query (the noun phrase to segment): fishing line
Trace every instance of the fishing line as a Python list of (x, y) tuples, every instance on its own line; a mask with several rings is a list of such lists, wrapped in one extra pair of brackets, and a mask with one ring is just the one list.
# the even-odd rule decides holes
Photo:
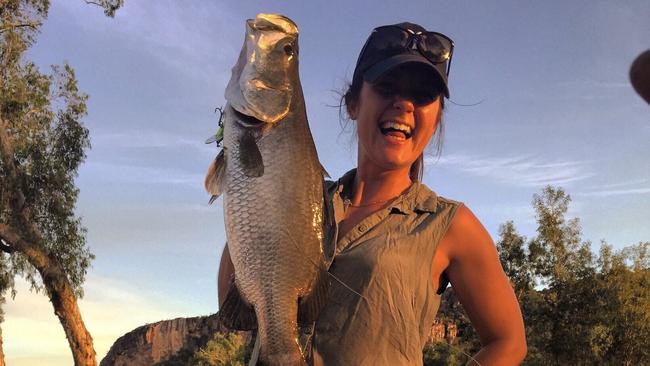
[[(364, 296), (353, 289), (338, 278), (333, 274), (332, 274), (328, 271), (326, 271), (328, 275), (334, 279), (347, 289), (365, 300), (368, 301)], [(290, 233), (286, 228), (282, 228), (282, 229), (299, 251), (304, 253), (304, 252), (298, 244), (292, 237)], [(310, 262), (318, 269), (322, 268), (315, 262), (312, 259), (305, 256), (308, 260)]]

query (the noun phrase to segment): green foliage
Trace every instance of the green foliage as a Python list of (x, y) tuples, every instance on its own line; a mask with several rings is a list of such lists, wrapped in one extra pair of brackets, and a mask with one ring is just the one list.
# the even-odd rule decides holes
[[(520, 304), (525, 321), (528, 353), (523, 365), (633, 365), (650, 364), (650, 242), (644, 242), (616, 251), (603, 241), (598, 254), (591, 253), (591, 243), (583, 241), (579, 220), (565, 218), (572, 199), (562, 189), (548, 186), (541, 193), (534, 196), (533, 201), (538, 226), (536, 236), (528, 240), (518, 233), (513, 222), (509, 221), (501, 226), (497, 246), (501, 263), (512, 284)], [(452, 294), (441, 307), (441, 316), (451, 320), (458, 325), (459, 348), (470, 354), (475, 353), (478, 347), (477, 338), (457, 299)], [(444, 362), (447, 350), (429, 347), (427, 357), (434, 362)], [(440, 353), (436, 357), (432, 352)]]
[(648, 251), (649, 243), (643, 243), (615, 252), (607, 243), (602, 243), (598, 257), (591, 252), (589, 242), (583, 242), (579, 219), (567, 219), (566, 215), (571, 199), (562, 189), (549, 186), (533, 198), (538, 227), (536, 236), (527, 242), (517, 233), (512, 221), (503, 225), (497, 245), (504, 270), (511, 279), (520, 303), (525, 320), (528, 346), (528, 356), (523, 364), (530, 365), (571, 365), (650, 364), (650, 267)]
[(244, 366), (245, 359), (249, 351), (242, 336), (234, 333), (229, 333), (225, 335), (221, 333), (217, 332), (209, 342), (195, 353), (187, 362), (187, 366)]
[(444, 342), (432, 342), (426, 344), (423, 350), (423, 362), (424, 366), (458, 366), (465, 365), (467, 357), (463, 353), (461, 349)]
[[(78, 296), (82, 294), (81, 285), (93, 256), (85, 246), (85, 230), (73, 213), (78, 193), (74, 183), (78, 168), (85, 157), (85, 151), (90, 145), (87, 130), (80, 120), (85, 116), (87, 96), (78, 90), (74, 71), (67, 63), (63, 67), (53, 66), (51, 75), (42, 74), (33, 63), (28, 61), (16, 62), (12, 59), (0, 59), (4, 63), (0, 76), (3, 82), (0, 86), (0, 106), (1, 116), (7, 129), (13, 153), (13, 160), (19, 173), (15, 181), (2, 170), (0, 174), (4, 186), (0, 192), (0, 220), (11, 225), (21, 227), (22, 223), (16, 221), (16, 214), (10, 202), (16, 199), (16, 194), (11, 185), (22, 193), (23, 205), (29, 209), (33, 222), (39, 230), (44, 240), (38, 242), (48, 254), (54, 257), (62, 264)], [(33, 288), (38, 290), (42, 287), (35, 272), (21, 253), (16, 252), (11, 255), (11, 264), (5, 263), (2, 267), (11, 273), (24, 275)], [(9, 37), (2, 40), (6, 42), (20, 43), (19, 39)], [(3, 44), (3, 49), (11, 49), (12, 45)], [(41, 6), (47, 10), (47, 4)]]
[[(88, 96), (79, 90), (74, 71), (68, 64), (52, 66), (50, 74), (43, 74), (34, 63), (25, 58), (25, 51), (34, 43), (40, 27), (47, 17), (50, 2), (46, 0), (0, 0), (0, 125), (7, 137), (3, 143), (11, 155), (0, 160), (0, 223), (12, 228), (35, 249), (61, 265), (77, 296), (82, 296), (82, 284), (93, 256), (85, 245), (85, 229), (74, 212), (78, 191), (74, 184), (78, 169), (86, 156), (85, 152), (90, 146), (88, 131), (82, 121), (87, 112), (86, 103)], [(15, 296), (13, 277), (21, 274), (37, 292), (43, 288), (40, 278), (23, 253), (12, 249), (11, 245), (4, 236), (0, 241), (2, 249), (10, 255), (0, 255), (0, 296), (9, 288)], [(123, 0), (103, 0), (99, 2), (85, 1), (103, 7), (106, 14), (112, 16)], [(33, 225), (38, 234), (38, 239), (29, 225)]]
[(534, 285), (533, 277), (525, 247), (526, 238), (518, 234), (512, 221), (508, 221), (500, 227), (500, 239), (497, 243), (500, 261), (505, 272), (514, 287), (515, 293), (519, 294), (532, 289)]

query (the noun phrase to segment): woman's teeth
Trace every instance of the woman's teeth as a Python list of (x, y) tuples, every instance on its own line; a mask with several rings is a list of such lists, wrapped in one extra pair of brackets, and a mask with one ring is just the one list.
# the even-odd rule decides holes
[(380, 125), (380, 129), (382, 134), (395, 136), (397, 137), (410, 138), (412, 130), (411, 130), (410, 126), (403, 124), (395, 122), (389, 121), (390, 122), (385, 122)]

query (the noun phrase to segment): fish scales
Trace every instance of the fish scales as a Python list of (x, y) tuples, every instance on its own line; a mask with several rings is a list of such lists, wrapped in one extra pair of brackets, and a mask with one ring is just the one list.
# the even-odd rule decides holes
[[(239, 158), (239, 150), (227, 148), (238, 141), (239, 126), (227, 117), (224, 132), (224, 142), (228, 167), (224, 205), (230, 254), (235, 268), (235, 283), (246, 300), (255, 307), (259, 323), (269, 325), (259, 327), (261, 340), (268, 339), (270, 353), (276, 349), (284, 351), (295, 346), (297, 335), (297, 299), (305, 295), (308, 289), (312, 288), (318, 268), (315, 264), (322, 258), (321, 248), (322, 230), (322, 174), (311, 139), (311, 135), (301, 122), (288, 116), (286, 120), (274, 127), (274, 131), (259, 141), (258, 146), (264, 161), (264, 176), (252, 179), (247, 176)], [(274, 333), (265, 334), (267, 329)], [(291, 139), (291, 144), (283, 143)]]
[(270, 365), (305, 365), (298, 343), (298, 316), (300, 307), (312, 322), (320, 303), (326, 279), (326, 264), (332, 257), (323, 253), (323, 241), (333, 237), (325, 222), (334, 222), (329, 211), (324, 212), (323, 189), (324, 172), (319, 162), (307, 120), (304, 100), (298, 74), (298, 29), (292, 21), (282, 15), (260, 14), (247, 22), (245, 42), (226, 91), (227, 104), (224, 113), (223, 140), (224, 148), (208, 171), (205, 188), (215, 197), (224, 192), (224, 213), (229, 250), (235, 271), (235, 292), (232, 288), (220, 311), (236, 317), (240, 302), (240, 296), (246, 305), (252, 305), (256, 316), (260, 349), (259, 362)]

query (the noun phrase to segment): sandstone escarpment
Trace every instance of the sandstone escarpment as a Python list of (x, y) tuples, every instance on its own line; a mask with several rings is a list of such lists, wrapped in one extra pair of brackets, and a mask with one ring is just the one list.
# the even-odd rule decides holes
[(167, 365), (183, 364), (195, 351), (206, 344), (215, 332), (219, 331), (223, 332), (228, 331), (217, 320), (216, 314), (211, 315), (188, 318), (179, 318), (171, 320), (167, 320), (141, 326), (117, 339), (107, 354), (101, 362), (99, 366), (148, 366), (156, 364)]

